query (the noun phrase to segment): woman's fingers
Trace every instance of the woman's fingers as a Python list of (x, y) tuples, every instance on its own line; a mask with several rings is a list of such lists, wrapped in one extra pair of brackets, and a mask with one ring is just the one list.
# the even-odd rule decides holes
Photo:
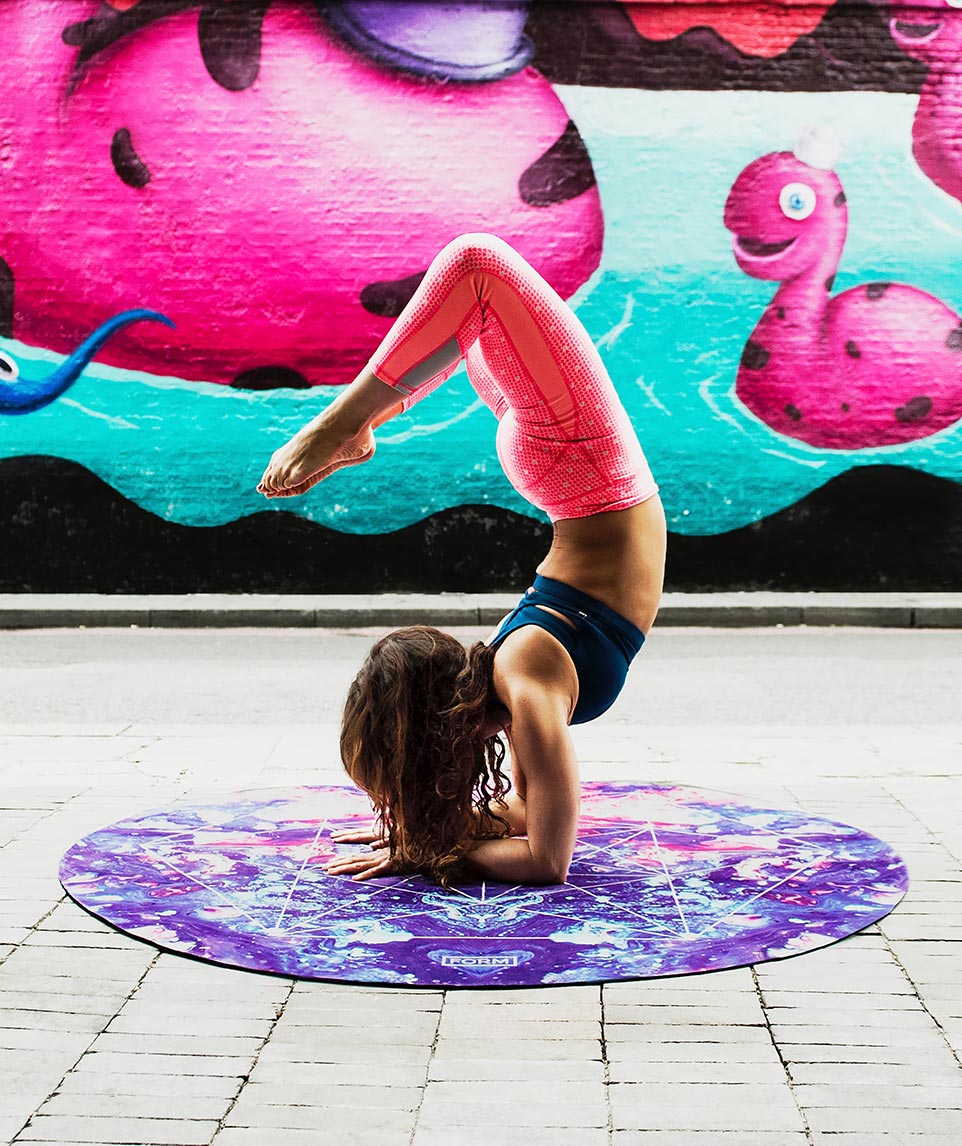
[(359, 857), (349, 857), (331, 862), (323, 867), (326, 873), (333, 876), (350, 875), (356, 880), (361, 880), (394, 874), (392, 858), (388, 857), (384, 858), (368, 855)]
[(331, 838), (334, 842), (343, 843), (372, 843), (380, 837), (370, 829), (347, 829), (336, 831), (331, 833)]

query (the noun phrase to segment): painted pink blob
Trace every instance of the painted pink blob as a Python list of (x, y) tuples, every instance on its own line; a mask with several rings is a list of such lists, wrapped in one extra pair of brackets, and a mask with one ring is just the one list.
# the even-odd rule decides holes
[[(0, 161), (4, 208), (0, 254), (14, 273), (16, 338), (64, 352), (109, 316), (129, 307), (152, 306), (176, 321), (176, 332), (145, 329), (116, 337), (101, 357), (107, 363), (204, 381), (231, 382), (242, 370), (280, 366), (299, 371), (313, 383), (348, 383), (389, 327), (393, 318), (361, 305), (364, 288), (418, 276), (445, 242), (463, 231), (497, 231), (529, 259), (564, 297), (573, 293), (599, 264), (603, 224), (597, 187), (591, 185), (563, 201), (536, 205), (522, 199), (518, 180), (565, 135), (569, 116), (545, 79), (530, 68), (497, 83), (469, 85), (418, 80), (376, 67), (333, 37), (310, 0), (274, 0), (264, 21), (258, 78), (245, 90), (229, 91), (211, 79), (198, 46), (198, 9), (176, 12), (122, 38), (90, 61), (71, 87), (78, 50), (63, 43), (62, 29), (102, 10), (96, 0), (3, 0), (0, 10), (5, 65), (0, 76), (0, 136), (8, 142)], [(150, 180), (133, 187), (120, 178), (110, 154), (121, 130)]]
[(890, 6), (891, 16), (889, 26), (892, 37), (902, 50), (930, 67), (921, 93), (913, 124), (913, 153), (920, 167), (931, 180), (955, 198), (962, 200), (962, 62), (962, 5), (944, 0), (914, 0), (909, 4), (894, 3)]
[(841, 184), (834, 172), (811, 167), (787, 152), (764, 155), (742, 171), (730, 191), (723, 218), (732, 235), (735, 260), (747, 275), (781, 283), (744, 349), (735, 390), (746, 406), (774, 430), (816, 446), (834, 449), (854, 449), (903, 443), (933, 434), (962, 418), (962, 329), (958, 315), (933, 296), (904, 284), (881, 282), (860, 285), (833, 297), (831, 293), (847, 230), (847, 209)]

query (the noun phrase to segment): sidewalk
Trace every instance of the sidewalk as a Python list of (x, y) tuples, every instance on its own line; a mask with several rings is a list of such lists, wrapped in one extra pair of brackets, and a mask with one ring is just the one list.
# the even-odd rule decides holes
[[(186, 795), (308, 783), (342, 783), (336, 735), (343, 694), (372, 638), (343, 631), (44, 630), (0, 633), (0, 1143), (158, 1146), (916, 1146), (948, 1146), (962, 1140), (962, 716), (960, 631), (789, 628), (733, 631), (656, 630), (615, 707), (599, 721), (573, 730), (585, 780), (663, 780), (725, 790), (772, 807), (799, 806), (873, 830), (901, 850), (914, 880), (907, 899), (882, 923), (835, 946), (785, 961), (692, 977), (509, 992), (374, 989), (258, 976), (165, 954), (106, 927), (66, 900), (55, 876), (60, 855), (74, 840), (103, 824)], [(466, 640), (484, 635), (477, 625), (458, 632)]]
[[(0, 594), (0, 628), (103, 627), (180, 628), (211, 627), (260, 627), (337, 628), (415, 624), (495, 626), (516, 604), (521, 590), (514, 594), (392, 594), (311, 596), (211, 594), (133, 596), (86, 594)], [(899, 627), (903, 628), (962, 628), (962, 593), (743, 593), (665, 594), (659, 613), (658, 626), (748, 627), (778, 625)]]

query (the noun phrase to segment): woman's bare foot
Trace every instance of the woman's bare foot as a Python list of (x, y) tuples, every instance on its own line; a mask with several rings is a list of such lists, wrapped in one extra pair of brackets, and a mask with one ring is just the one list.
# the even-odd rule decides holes
[(296, 496), (302, 494), (339, 469), (368, 461), (375, 453), (375, 443), (372, 428), (368, 426), (346, 440), (331, 427), (321, 422), (307, 425), (287, 443), (274, 453), (257, 489), (268, 498)]

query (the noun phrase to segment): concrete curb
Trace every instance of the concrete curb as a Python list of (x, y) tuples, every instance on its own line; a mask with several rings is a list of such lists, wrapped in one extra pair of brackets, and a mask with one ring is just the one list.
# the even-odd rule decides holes
[[(0, 629), (81, 627), (146, 628), (326, 628), (393, 627), (408, 624), (455, 625), (493, 627), (516, 604), (521, 590), (514, 594), (403, 594), (307, 596), (215, 594), (144, 596), (12, 594), (0, 595)], [(658, 620), (659, 626), (757, 627), (788, 626), (841, 626), (962, 629), (962, 593), (937, 594), (857, 593), (747, 593), (665, 594)]]

